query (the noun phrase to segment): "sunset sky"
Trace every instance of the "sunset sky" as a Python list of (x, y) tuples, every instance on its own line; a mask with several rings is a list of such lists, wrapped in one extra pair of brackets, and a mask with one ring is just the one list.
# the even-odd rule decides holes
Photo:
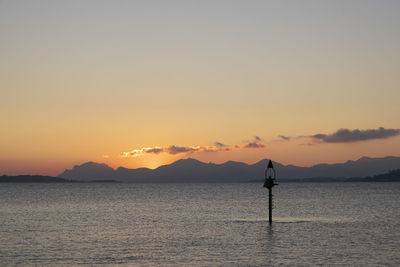
[(400, 1), (156, 1), (14, 1), (0, 0), (0, 174), (36, 174), (57, 175), (67, 168), (89, 161), (105, 163), (113, 167), (123, 166), (130, 168), (145, 167), (154, 168), (188, 156), (207, 162), (221, 163), (230, 160), (254, 163), (267, 157), (284, 164), (309, 166), (319, 163), (343, 162), (363, 157), (400, 156)]

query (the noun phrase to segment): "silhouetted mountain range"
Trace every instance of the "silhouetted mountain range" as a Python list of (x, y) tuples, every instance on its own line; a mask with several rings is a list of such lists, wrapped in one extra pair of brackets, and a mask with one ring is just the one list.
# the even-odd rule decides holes
[[(161, 166), (153, 170), (146, 168), (131, 169), (120, 167), (115, 170), (105, 164), (90, 162), (75, 166), (70, 170), (66, 170), (57, 177), (73, 180), (83, 181), (100, 180), (115, 180), (123, 182), (143, 183), (148, 182), (245, 182), (264, 179), (264, 172), (266, 168), (268, 160), (264, 159), (254, 164), (248, 164), (240, 162), (229, 161), (223, 164), (205, 163), (191, 158), (179, 160), (168, 165)], [(363, 177), (371, 176), (387, 172), (388, 170), (400, 169), (400, 157), (389, 156), (382, 158), (373, 158), (363, 157), (356, 161), (348, 161), (344, 163), (330, 164), (320, 164), (310, 167), (300, 167), (292, 165), (283, 165), (274, 161), (278, 181), (306, 179), (312, 178), (317, 179)]]

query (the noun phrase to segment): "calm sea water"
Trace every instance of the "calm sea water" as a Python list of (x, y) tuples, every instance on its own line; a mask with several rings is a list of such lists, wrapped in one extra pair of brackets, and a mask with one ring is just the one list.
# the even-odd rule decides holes
[(286, 265), (306, 266), (310, 265), (400, 266), (400, 183), (327, 183), (283, 183), (274, 188), (274, 221), (271, 227), (267, 220), (267, 190), (260, 184), (243, 184), (0, 184), (0, 265), (73, 265), (84, 264), (93, 265), (114, 264), (143, 266), (162, 265), (185, 266), (265, 266)]

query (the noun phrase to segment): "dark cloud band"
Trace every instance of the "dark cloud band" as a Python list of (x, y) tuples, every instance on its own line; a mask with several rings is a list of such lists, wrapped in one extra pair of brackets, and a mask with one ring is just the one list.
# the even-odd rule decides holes
[(353, 130), (345, 129), (340, 129), (335, 132), (331, 134), (316, 134), (310, 137), (318, 141), (328, 143), (341, 143), (354, 142), (370, 140), (377, 139), (384, 139), (395, 136), (400, 135), (400, 129), (387, 129), (380, 127), (381, 128), (373, 129), (361, 130), (357, 129)]

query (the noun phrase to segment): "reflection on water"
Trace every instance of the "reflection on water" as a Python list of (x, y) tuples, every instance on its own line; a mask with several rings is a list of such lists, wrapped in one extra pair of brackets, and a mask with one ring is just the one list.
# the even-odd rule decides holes
[[(280, 217), (274, 218), (273, 216), (273, 222), (274, 224), (285, 223), (296, 223), (317, 222), (327, 222), (325, 223), (332, 222), (330, 223), (337, 222), (349, 222), (352, 220), (349, 218), (323, 218), (313, 217), (315, 218), (310, 217), (306, 218), (306, 217), (301, 218), (287, 217)], [(231, 219), (228, 221), (239, 223), (264, 223), (262, 224), (269, 222), (269, 218), (233, 218), (235, 219)]]
[(267, 215), (267, 192), (258, 184), (58, 184), (0, 184), (0, 262), (4, 265), (120, 264), (149, 266), (162, 264), (178, 266), (197, 265), (336, 265), (400, 265), (400, 259), (397, 252), (400, 243), (400, 207), (399, 202), (400, 184), (281, 184), (275, 192), (274, 223), (269, 225)]

